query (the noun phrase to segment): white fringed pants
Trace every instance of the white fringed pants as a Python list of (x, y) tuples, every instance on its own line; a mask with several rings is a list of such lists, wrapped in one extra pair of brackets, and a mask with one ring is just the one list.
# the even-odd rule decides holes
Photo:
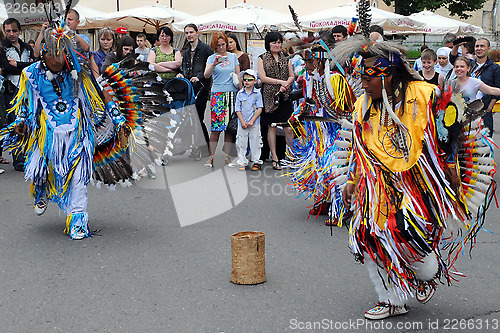
[[(388, 303), (397, 306), (401, 306), (407, 303), (408, 298), (402, 299), (394, 292), (387, 278), (387, 273), (371, 260), (369, 255), (365, 252), (365, 264), (367, 267), (369, 275), (373, 283), (380, 302)], [(416, 278), (423, 281), (430, 281), (435, 277), (438, 271), (438, 263), (435, 254), (431, 253), (423, 258), (421, 262), (416, 262), (412, 264)]]

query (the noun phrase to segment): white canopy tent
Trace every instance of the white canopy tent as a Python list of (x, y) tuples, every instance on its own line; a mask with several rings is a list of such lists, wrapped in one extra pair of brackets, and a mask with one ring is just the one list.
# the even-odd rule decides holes
[[(308, 31), (317, 31), (326, 29), (330, 29), (337, 25), (341, 25), (348, 26), (350, 23), (353, 17), (357, 17), (356, 3), (349, 3), (326, 9), (319, 12), (313, 13), (299, 18), (302, 28)], [(386, 32), (399, 33), (409, 30), (414, 31), (421, 30), (424, 24), (416, 21), (408, 17), (376, 8), (372, 7), (371, 9), (372, 19), (372, 24), (380, 25)]]
[(417, 13), (412, 14), (408, 17), (413, 20), (422, 23), (424, 26), (423, 31), (414, 31), (409, 33), (421, 33), (437, 35), (449, 33), (478, 34), (483, 34), (484, 32), (481, 27), (476, 26), (460, 21), (448, 18), (437, 14), (427, 10)]
[(290, 21), (290, 16), (277, 11), (269, 10), (243, 3), (202, 15), (187, 21), (178, 22), (172, 24), (174, 31), (182, 32), (184, 27), (188, 23), (196, 23), (200, 32), (228, 31), (237, 32), (248, 32), (247, 27), (251, 28), (256, 27), (259, 31), (268, 30), (275, 26), (279, 31), (292, 30), (297, 30), (292, 23), (284, 23)]
[(115, 28), (122, 26), (126, 28), (130, 31), (145, 31), (148, 33), (155, 33), (160, 27), (171, 24), (172, 22), (184, 20), (191, 20), (193, 16), (158, 4), (146, 6), (105, 14), (100, 16), (87, 18), (85, 24), (81, 27), (85, 29), (96, 28), (100, 28), (105, 26)]
[(106, 15), (106, 13), (98, 10), (93, 9), (88, 7), (82, 6), (78, 4), (72, 8), (74, 9), (78, 12), (80, 16), (80, 20), (79, 29), (86, 29), (85, 26), (86, 25), (88, 20), (97, 17)]

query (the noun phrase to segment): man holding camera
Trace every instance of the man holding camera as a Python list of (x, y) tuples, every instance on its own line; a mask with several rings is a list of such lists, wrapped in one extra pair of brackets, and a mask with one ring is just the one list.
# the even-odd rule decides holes
[[(492, 61), (488, 56), (488, 54), (491, 49), (489, 40), (485, 38), (480, 38), (475, 43), (474, 51), (475, 53), (476, 59), (471, 61), (472, 65), (470, 76), (479, 79), (487, 85), (494, 87), (500, 87), (500, 66)], [(489, 136), (492, 136), (494, 129), (492, 110), (497, 100), (500, 99), (500, 96), (484, 95), (483, 93), (479, 92), (476, 99), (481, 99), (484, 105), (482, 110), (486, 110), (486, 114), (483, 117), (484, 124), (489, 130)], [(453, 44), (454, 44), (450, 54), (450, 61), (453, 65), (458, 56), (458, 48), (466, 43), (467, 43), (467, 37), (460, 36)]]

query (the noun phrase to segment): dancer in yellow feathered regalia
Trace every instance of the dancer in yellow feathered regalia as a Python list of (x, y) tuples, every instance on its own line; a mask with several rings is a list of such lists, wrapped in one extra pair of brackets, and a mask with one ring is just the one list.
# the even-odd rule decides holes
[[(457, 274), (453, 268), (455, 256), (467, 240), (473, 240), (484, 219), (484, 211), (488, 206), (494, 191), (492, 149), (492, 142), (485, 137), (480, 125), (474, 118), (480, 116), (471, 109), (464, 110), (447, 95), (439, 101), (436, 96), (441, 93), (436, 86), (424, 82), (408, 65), (398, 46), (388, 42), (373, 43), (366, 38), (353, 38), (336, 52), (337, 59), (346, 59), (355, 52), (359, 55), (364, 95), (356, 101), (353, 130), (349, 137), (352, 141), (349, 178), (343, 192), (344, 205), (354, 211), (350, 226), (350, 248), (358, 260), (366, 264), (379, 298), (378, 305), (364, 313), (366, 318), (375, 320), (408, 313), (407, 298), (415, 294), (418, 301), (425, 303), (433, 296), (438, 280), (450, 284)], [(488, 174), (475, 173), (471, 176), (470, 169), (486, 170)], [(468, 186), (462, 186), (460, 182), (468, 182)]]

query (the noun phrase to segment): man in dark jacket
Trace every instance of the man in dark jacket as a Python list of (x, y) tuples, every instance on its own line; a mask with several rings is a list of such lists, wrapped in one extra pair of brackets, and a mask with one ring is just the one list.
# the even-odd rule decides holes
[[(475, 50), (476, 60), (472, 61), (471, 76), (479, 79), (487, 85), (494, 87), (500, 87), (500, 66), (493, 62), (488, 56), (488, 54), (491, 48), (489, 40), (485, 38), (479, 38), (475, 44)], [(484, 105), (483, 109), (487, 111), (483, 118), (484, 124), (490, 131), (489, 135), (492, 136), (494, 128), (494, 126), (492, 110), (497, 100), (500, 99), (500, 96), (483, 95), (481, 99)], [(458, 47), (462, 44), (454, 45), (450, 54), (450, 61), (453, 65), (458, 56)]]
[(21, 26), (18, 20), (14, 18), (9, 18), (3, 22), (3, 29), (6, 37), (1, 43), (3, 51), (0, 56), (0, 66), (5, 70), (3, 71), (5, 78), (16, 88), (14, 92), (11, 86), (6, 95), (8, 102), (12, 98), (17, 91), (21, 74), (23, 69), (31, 64), (34, 60), (33, 49), (26, 43), (22, 41), (19, 37), (21, 33)]
[[(3, 28), (6, 38), (1, 42), (2, 52), (0, 52), (0, 68), (3, 68), (3, 75), (5, 79), (4, 85), (5, 89), (4, 96), (7, 110), (11, 105), (11, 101), (17, 93), (19, 86), (20, 76), (23, 69), (31, 64), (35, 59), (33, 51), (30, 45), (22, 41), (19, 37), (21, 33), (21, 26), (19, 21), (14, 18), (8, 18), (3, 23)], [(23, 171), (24, 165), (24, 159), (21, 157), (14, 159), (13, 165), (16, 170)], [(7, 116), (7, 123), (14, 121), (12, 113)]]
[[(177, 76), (189, 79), (192, 84), (196, 97), (196, 108), (201, 124), (207, 146), (208, 148), (208, 132), (204, 120), (206, 106), (210, 91), (210, 79), (204, 78), (204, 73), (208, 57), (213, 54), (213, 50), (206, 44), (200, 41), (198, 37), (199, 33), (196, 24), (189, 24), (184, 27), (184, 32), (189, 45), (182, 58), (181, 73)], [(203, 155), (209, 152), (203, 149)]]

